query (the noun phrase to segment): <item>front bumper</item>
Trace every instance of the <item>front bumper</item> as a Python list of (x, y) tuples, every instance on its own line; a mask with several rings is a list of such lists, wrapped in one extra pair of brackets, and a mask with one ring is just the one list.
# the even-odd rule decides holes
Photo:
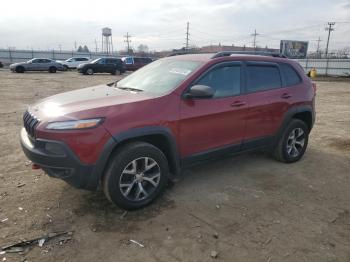
[(24, 152), (28, 159), (39, 166), (50, 176), (55, 178), (59, 178), (65, 181), (75, 187), (78, 188), (90, 190), (94, 190), (98, 187), (97, 183), (91, 183), (91, 182), (95, 165), (88, 165), (81, 163), (79, 159), (66, 144), (60, 141), (47, 140), (43, 139), (33, 139), (29, 137), (25, 129), (22, 128), (20, 136), (20, 141)]

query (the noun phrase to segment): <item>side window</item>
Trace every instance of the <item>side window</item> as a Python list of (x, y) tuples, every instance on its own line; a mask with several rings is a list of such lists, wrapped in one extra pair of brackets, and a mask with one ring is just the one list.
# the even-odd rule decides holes
[(299, 75), (291, 65), (285, 63), (281, 63), (279, 64), (283, 75), (286, 82), (286, 86), (292, 86), (301, 83), (301, 78)]
[(142, 63), (147, 64), (153, 61), (149, 58), (142, 58)]
[(209, 72), (197, 82), (197, 84), (206, 85), (214, 89), (215, 93), (214, 98), (226, 97), (240, 94), (241, 72), (241, 66), (222, 66), (214, 69)]
[(85, 58), (76, 58), (76, 61), (87, 61), (89, 59)]
[(134, 63), (142, 63), (142, 58), (134, 58)]
[(247, 89), (248, 93), (256, 92), (261, 91), (272, 89), (274, 89), (282, 87), (282, 84), (280, 74), (278, 67), (274, 66), (258, 65), (248, 65), (247, 68)]

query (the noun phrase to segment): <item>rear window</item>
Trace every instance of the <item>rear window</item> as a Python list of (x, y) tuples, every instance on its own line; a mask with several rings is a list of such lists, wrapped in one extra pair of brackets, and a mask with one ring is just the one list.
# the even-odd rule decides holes
[(283, 75), (286, 82), (286, 86), (292, 86), (301, 83), (301, 79), (299, 75), (291, 65), (284, 63), (280, 63), (280, 67)]
[(258, 65), (249, 65), (247, 68), (247, 88), (249, 93), (253, 92), (257, 92), (266, 90), (280, 88), (282, 85), (282, 83), (278, 67), (274, 66)]
[(133, 59), (131, 57), (127, 57), (125, 60), (125, 63), (128, 64), (133, 64)]

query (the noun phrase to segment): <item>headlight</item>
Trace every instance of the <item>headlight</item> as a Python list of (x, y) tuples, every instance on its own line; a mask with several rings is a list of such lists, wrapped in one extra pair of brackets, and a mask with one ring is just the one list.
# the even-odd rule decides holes
[(75, 129), (82, 129), (91, 128), (95, 127), (102, 122), (103, 119), (101, 118), (95, 118), (93, 119), (75, 120), (71, 121), (53, 122), (49, 123), (46, 127), (46, 129), (60, 130)]

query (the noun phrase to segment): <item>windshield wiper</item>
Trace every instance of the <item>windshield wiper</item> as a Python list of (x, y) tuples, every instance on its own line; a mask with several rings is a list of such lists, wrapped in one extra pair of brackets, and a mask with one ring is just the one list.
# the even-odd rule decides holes
[(116, 88), (123, 90), (130, 91), (142, 92), (143, 90), (135, 88), (129, 87), (120, 87), (116, 86)]

